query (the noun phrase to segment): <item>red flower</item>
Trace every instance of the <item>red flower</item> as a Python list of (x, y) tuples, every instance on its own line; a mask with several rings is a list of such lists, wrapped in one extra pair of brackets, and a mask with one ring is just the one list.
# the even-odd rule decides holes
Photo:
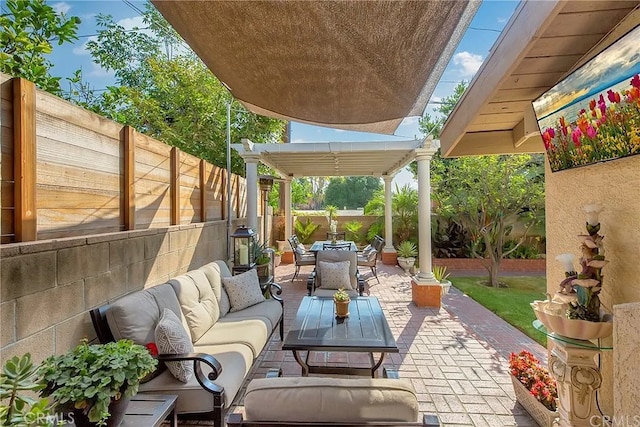
[(620, 94), (617, 92), (613, 92), (612, 90), (608, 90), (607, 93), (608, 98), (610, 102), (615, 103), (619, 103), (621, 100)]
[(157, 346), (155, 343), (151, 342), (152, 343), (147, 343), (145, 346), (153, 357), (157, 357), (159, 353)]
[(640, 88), (640, 78), (639, 74), (636, 74), (632, 79), (630, 82), (632, 86), (636, 88)]
[(528, 389), (531, 394), (547, 408), (552, 411), (556, 411), (557, 389), (557, 385), (555, 380), (549, 373), (531, 353), (527, 351), (521, 351), (518, 355), (511, 353), (509, 360), (510, 373), (515, 377)]
[(591, 100), (589, 104), (589, 106), (590, 110), (594, 111), (596, 106), (596, 102), (595, 100)]

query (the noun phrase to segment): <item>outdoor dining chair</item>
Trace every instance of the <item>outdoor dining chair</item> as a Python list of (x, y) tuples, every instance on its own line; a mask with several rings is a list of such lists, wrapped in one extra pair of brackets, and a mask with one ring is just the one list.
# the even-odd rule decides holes
[(295, 235), (292, 235), (288, 240), (291, 246), (294, 255), (295, 265), (295, 271), (291, 281), (293, 281), (296, 279), (302, 266), (315, 266), (316, 262), (316, 258), (315, 254), (311, 252), (307, 252), (303, 245), (299, 241)]
[(362, 253), (358, 254), (357, 261), (357, 266), (370, 267), (372, 273), (378, 282), (380, 283), (379, 279), (377, 275), (377, 267), (376, 267), (378, 256), (378, 251), (372, 247), (371, 249), (363, 251)]
[(348, 250), (323, 250), (317, 252), (316, 259), (316, 267), (309, 277), (307, 283), (308, 295), (313, 295), (321, 297), (332, 297), (337, 290), (342, 288), (349, 293), (351, 297), (362, 296), (364, 291), (364, 282), (358, 273), (357, 262), (357, 252)]
[(347, 243), (323, 243), (323, 250), (335, 250), (350, 251), (352, 246), (350, 242), (345, 242)]

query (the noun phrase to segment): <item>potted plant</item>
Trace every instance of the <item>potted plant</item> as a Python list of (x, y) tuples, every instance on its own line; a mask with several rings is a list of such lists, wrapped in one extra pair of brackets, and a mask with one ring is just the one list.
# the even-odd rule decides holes
[(282, 256), (284, 252), (283, 250), (278, 249), (274, 249), (274, 267), (276, 267), (280, 265), (281, 263)]
[(30, 354), (28, 353), (21, 357), (16, 356), (6, 361), (0, 376), (0, 426), (54, 426), (54, 420), (50, 413), (49, 401), (45, 398), (35, 400), (26, 393), (41, 391), (45, 385), (37, 376), (37, 367), (33, 365)]
[(416, 244), (410, 241), (406, 240), (400, 243), (396, 248), (397, 254), (397, 259), (398, 263), (403, 270), (408, 273), (415, 263), (417, 254), (417, 249)]
[(41, 391), (41, 395), (50, 397), (58, 407), (73, 410), (76, 427), (83, 425), (116, 426), (120, 424), (130, 397), (137, 393), (141, 378), (154, 371), (157, 365), (157, 360), (153, 358), (148, 349), (129, 340), (122, 340), (105, 344), (89, 345), (85, 339), (79, 345), (65, 354), (51, 356), (44, 361), (40, 368), (39, 372), (46, 384), (45, 388)]
[(336, 317), (340, 318), (344, 318), (349, 316), (349, 311), (350, 297), (348, 293), (343, 288), (339, 288), (333, 295), (335, 306), (336, 313)]
[(447, 272), (447, 266), (433, 266), (433, 274), (436, 280), (440, 283), (442, 287), (441, 294), (444, 295), (449, 292), (451, 285), (451, 281), (448, 280), (450, 273)]
[(526, 350), (522, 350), (519, 354), (511, 353), (509, 360), (509, 367), (513, 386), (517, 401), (521, 404), (540, 426), (545, 427), (551, 427), (558, 415), (556, 410), (558, 397), (557, 390), (556, 381), (550, 374), (547, 369), (543, 367), (535, 356)]
[(254, 258), (256, 265), (256, 270), (259, 278), (267, 278), (269, 275), (269, 266), (271, 259), (269, 253), (272, 250), (266, 246), (266, 242), (261, 244), (257, 243), (253, 246), (254, 254)]

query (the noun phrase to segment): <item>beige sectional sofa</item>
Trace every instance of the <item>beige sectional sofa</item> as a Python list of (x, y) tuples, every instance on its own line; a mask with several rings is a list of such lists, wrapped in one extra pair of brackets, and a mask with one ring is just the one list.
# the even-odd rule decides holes
[(255, 360), (267, 343), (272, 333), (279, 327), (280, 338), (283, 338), (283, 302), (278, 296), (282, 289), (274, 283), (267, 293), (267, 298), (246, 308), (234, 311), (228, 294), (223, 283), (223, 278), (232, 276), (224, 261), (215, 261), (204, 266), (172, 279), (166, 283), (129, 294), (107, 305), (92, 310), (91, 315), (100, 342), (124, 339), (130, 339), (139, 344), (144, 345), (156, 342), (156, 328), (166, 309), (171, 310), (181, 322), (193, 346), (193, 352), (186, 354), (160, 354), (159, 360), (165, 362), (185, 362), (190, 370), (193, 362), (194, 375), (185, 383), (178, 380), (167, 370), (140, 386), (140, 392), (178, 394), (177, 409), (178, 414), (188, 414), (189, 418), (213, 419), (216, 427), (223, 427), (226, 410), (232, 402)]

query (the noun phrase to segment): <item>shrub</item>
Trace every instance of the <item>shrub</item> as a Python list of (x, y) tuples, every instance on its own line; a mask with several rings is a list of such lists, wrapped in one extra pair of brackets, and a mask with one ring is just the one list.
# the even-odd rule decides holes
[(539, 401), (547, 408), (552, 411), (555, 411), (557, 406), (557, 390), (556, 381), (550, 374), (546, 368), (541, 365), (537, 358), (527, 351), (523, 350), (519, 354), (511, 353), (509, 360), (510, 373), (520, 381), (530, 392)]

